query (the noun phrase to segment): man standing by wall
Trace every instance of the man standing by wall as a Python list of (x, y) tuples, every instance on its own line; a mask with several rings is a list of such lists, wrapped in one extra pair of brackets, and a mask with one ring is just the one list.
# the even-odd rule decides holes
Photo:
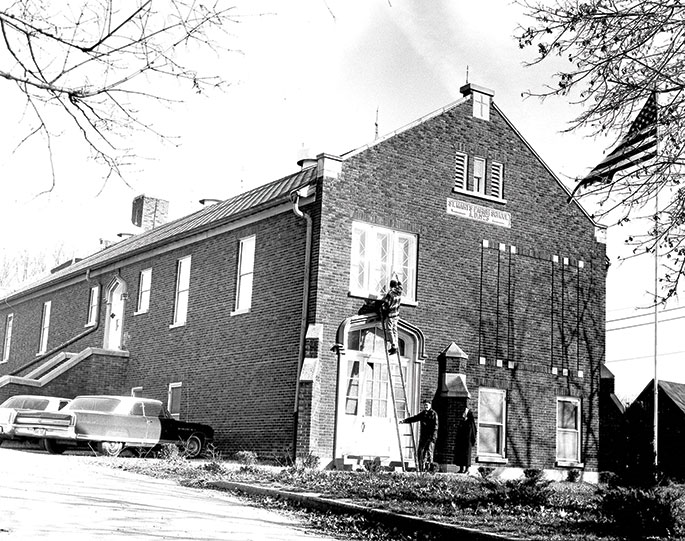
[(423, 410), (415, 415), (399, 421), (400, 424), (420, 422), (420, 434), (418, 452), (418, 466), (420, 471), (429, 471), (433, 463), (433, 454), (438, 432), (438, 415), (431, 407), (431, 401), (425, 400), (423, 403)]

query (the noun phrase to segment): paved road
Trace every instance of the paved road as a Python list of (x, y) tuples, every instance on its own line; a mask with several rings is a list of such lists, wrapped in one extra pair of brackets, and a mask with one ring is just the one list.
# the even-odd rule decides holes
[(312, 541), (332, 541), (332, 538), (308, 534), (305, 526), (288, 516), (263, 509), (244, 505), (239, 499), (221, 492), (181, 487), (172, 481), (155, 479), (94, 464), (84, 457), (76, 455), (59, 456), (25, 450), (0, 448), (0, 541), (11, 540), (24, 541), (43, 540), (86, 541), (119, 539), (136, 540), (277, 541), (307, 540)]

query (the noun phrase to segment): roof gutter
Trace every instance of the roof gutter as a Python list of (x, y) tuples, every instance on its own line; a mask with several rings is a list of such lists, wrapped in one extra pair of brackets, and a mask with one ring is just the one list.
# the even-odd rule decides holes
[(302, 303), (298, 357), (293, 418), (292, 460), (295, 462), (297, 456), (297, 452), (299, 415), (299, 397), (301, 372), (304, 361), (305, 344), (308, 321), (308, 312), (310, 285), (312, 240), (313, 225), (311, 216), (307, 213), (302, 211), (299, 206), (301, 198), (307, 197), (309, 185), (289, 193), (293, 205), (292, 209), (296, 216), (306, 221), (306, 233), (304, 263), (304, 269)]

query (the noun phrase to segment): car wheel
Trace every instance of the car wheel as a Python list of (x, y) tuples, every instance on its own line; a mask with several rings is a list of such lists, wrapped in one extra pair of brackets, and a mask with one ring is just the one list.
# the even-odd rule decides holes
[(98, 449), (101, 454), (106, 456), (115, 457), (119, 456), (122, 451), (124, 446), (123, 442), (99, 442)]
[(184, 445), (184, 453), (186, 457), (191, 458), (195, 458), (199, 456), (203, 450), (203, 443), (201, 438), (197, 435), (193, 434), (186, 441)]
[(56, 455), (64, 453), (65, 447), (54, 440), (50, 439), (43, 439), (42, 442), (43, 448), (50, 454)]

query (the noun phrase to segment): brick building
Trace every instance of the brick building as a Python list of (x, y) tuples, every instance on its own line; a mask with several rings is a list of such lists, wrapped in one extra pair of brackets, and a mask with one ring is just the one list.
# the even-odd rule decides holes
[[(165, 399), (176, 416), (211, 423), (222, 451), (253, 450), (261, 454), (292, 452), (319, 455), (323, 465), (336, 466), (353, 456), (395, 461), (412, 457), (410, 432), (398, 434), (392, 412), (393, 393), (399, 418), (417, 411), (421, 399), (431, 399), (441, 421), (435, 459), (448, 469), (453, 460), (457, 425), (467, 404), (475, 414), (479, 434), (472, 460), (487, 467), (551, 469), (584, 468), (587, 474), (597, 471), (599, 382), (604, 350), (605, 249), (602, 231), (582, 209), (496, 105), (492, 90), (465, 84), (460, 100), (368, 145), (341, 156), (323, 154), (304, 160), (293, 174), (170, 223), (158, 225), (167, 207), (137, 200), (133, 218), (145, 223), (145, 212), (153, 214), (149, 229), (69, 266), (5, 298), (0, 305), (2, 355), (0, 396), (23, 392), (70, 395), (89, 392), (134, 393)], [(389, 378), (381, 324), (374, 314), (358, 315), (359, 309), (388, 282), (396, 272), (406, 287), (400, 322), (400, 354), (406, 397), (399, 380), (399, 362), (392, 358)]]

